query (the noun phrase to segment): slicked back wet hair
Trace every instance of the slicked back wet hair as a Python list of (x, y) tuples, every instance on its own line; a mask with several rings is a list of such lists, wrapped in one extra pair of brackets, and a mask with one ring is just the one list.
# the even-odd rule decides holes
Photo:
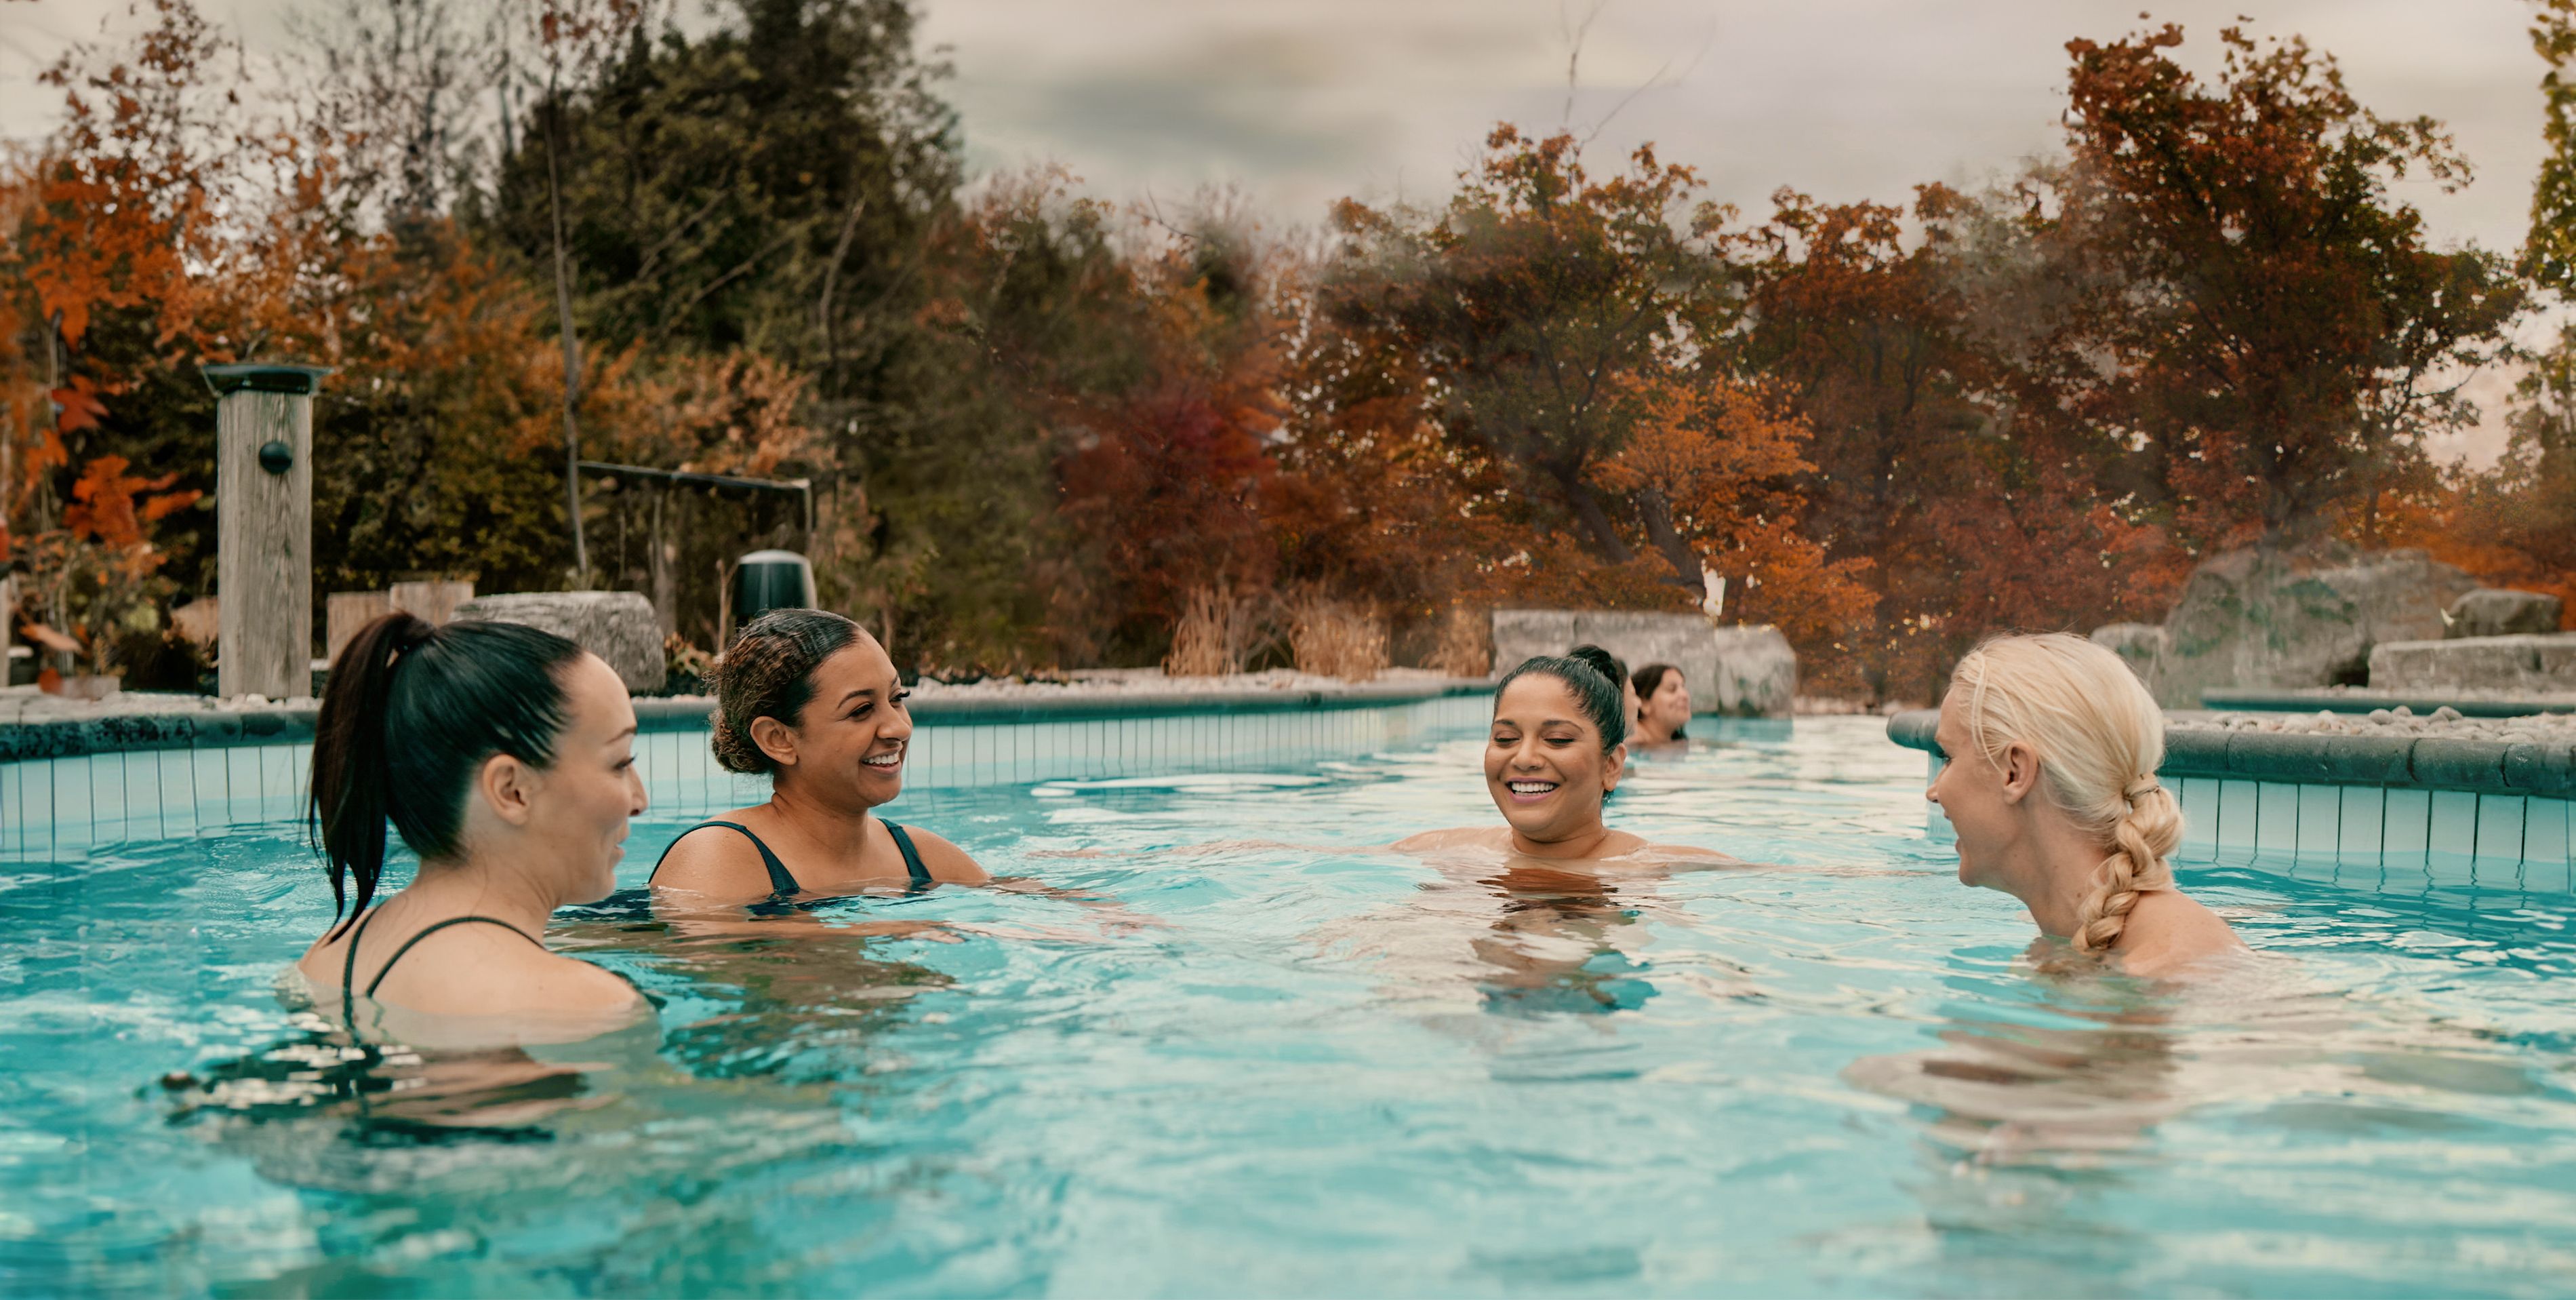
[[(386, 856), (387, 821), (425, 861), (452, 857), (458, 850), (466, 800), (483, 763), (501, 754), (542, 770), (550, 767), (570, 712), (562, 677), (583, 652), (574, 642), (534, 627), (503, 622), (468, 622), (437, 626), (399, 611), (373, 620), (350, 640), (334, 663), (318, 712), (307, 815), (310, 832), (326, 855), (334, 893), (336, 933), (363, 914), (376, 892)], [(343, 879), (354, 882), (354, 901)]]
[(863, 632), (857, 623), (837, 613), (810, 609), (780, 609), (763, 615), (742, 629), (714, 667), (718, 707), (712, 721), (714, 755), (722, 767), (743, 774), (775, 773), (776, 764), (751, 737), (751, 725), (760, 717), (772, 717), (793, 730), (816, 692), (815, 672), (826, 659), (856, 643)]
[(1623, 743), (1627, 733), (1622, 682), (1628, 675), (1624, 663), (1605, 649), (1589, 644), (1576, 647), (1563, 656), (1535, 656), (1526, 660), (1503, 677), (1496, 687), (1496, 703), (1513, 682), (1528, 675), (1547, 676), (1561, 681), (1572, 692), (1585, 716), (1597, 726), (1605, 753)]

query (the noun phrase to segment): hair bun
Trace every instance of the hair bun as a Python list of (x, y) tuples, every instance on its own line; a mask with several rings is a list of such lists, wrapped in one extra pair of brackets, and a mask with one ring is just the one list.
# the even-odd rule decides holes
[(1581, 662), (1598, 672), (1615, 687), (1623, 683), (1628, 675), (1623, 661), (1602, 647), (1590, 643), (1575, 647), (1567, 652), (1567, 657)]

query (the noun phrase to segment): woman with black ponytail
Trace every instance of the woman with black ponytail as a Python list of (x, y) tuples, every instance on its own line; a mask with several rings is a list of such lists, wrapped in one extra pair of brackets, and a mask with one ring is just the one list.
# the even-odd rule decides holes
[(1556, 862), (1643, 859), (1659, 863), (1686, 860), (1732, 861), (1721, 855), (1688, 846), (1654, 846), (1633, 833), (1609, 829), (1603, 819), (1604, 806), (1626, 772), (1626, 742), (1633, 705), (1624, 664), (1602, 648), (1585, 644), (1563, 655), (1529, 658), (1501, 680), (1484, 757), (1485, 783), (1506, 825), (1428, 832), (1407, 838), (1394, 846), (1401, 851), (1425, 853), (1461, 848), (1497, 851), (1507, 856)]
[[(438, 627), (397, 612), (361, 629), (335, 661), (317, 719), (309, 817), (330, 868), (336, 923), (303, 955), (298, 968), (356, 1032), (393, 1010), (439, 1017), (508, 1017), (515, 1041), (558, 1041), (586, 1036), (636, 1018), (647, 1006), (630, 985), (598, 967), (548, 952), (540, 938), (554, 909), (610, 894), (630, 819), (647, 807), (632, 755), (636, 718), (620, 678), (600, 660), (559, 636), (515, 623), (472, 622)], [(398, 893), (371, 908), (385, 867), (388, 821), (421, 858), (417, 874)]]

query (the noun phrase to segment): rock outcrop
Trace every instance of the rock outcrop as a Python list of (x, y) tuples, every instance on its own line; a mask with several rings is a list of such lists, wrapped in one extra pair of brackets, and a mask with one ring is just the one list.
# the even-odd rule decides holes
[(2090, 640), (2112, 650), (2144, 680), (2150, 681), (2167, 645), (2166, 632), (2160, 624), (2120, 623), (2097, 628), (2090, 635)]
[(2369, 684), (2374, 692), (2436, 694), (2462, 690), (2519, 691), (2540, 694), (2576, 692), (2576, 633), (2544, 634), (2383, 643), (2372, 648), (2369, 658)]
[(2501, 588), (2480, 588), (2463, 594), (2450, 608), (2445, 637), (2459, 639), (2522, 635), (2547, 635), (2559, 631), (2563, 608), (2561, 598), (2549, 594)]
[(1791, 715), (1797, 680), (1796, 652), (1774, 627), (1714, 627), (1700, 614), (1609, 611), (1535, 610), (1496, 610), (1493, 614), (1493, 664), (1498, 674), (1535, 655), (1557, 655), (1580, 643), (1598, 644), (1619, 656), (1633, 669), (1655, 662), (1668, 662), (1681, 669), (1690, 690), (1694, 712), (1774, 717)]
[(2372, 648), (2382, 643), (2434, 639), (2444, 635), (2446, 609), (2477, 585), (2467, 574), (2416, 549), (2364, 553), (2339, 543), (2320, 543), (2296, 550), (2256, 547), (2217, 555), (2197, 566), (2162, 629), (2161, 645), (2125, 624), (2102, 629), (2095, 638), (2112, 637), (2164, 706), (2196, 709), (2202, 690), (2213, 687), (2294, 688), (2360, 683), (2368, 679)]
[(658, 691), (664, 686), (666, 669), (663, 645), (654, 608), (645, 596), (631, 592), (552, 592), (500, 594), (476, 597), (456, 607), (454, 620), (511, 622), (538, 627), (570, 639), (606, 662), (633, 692)]

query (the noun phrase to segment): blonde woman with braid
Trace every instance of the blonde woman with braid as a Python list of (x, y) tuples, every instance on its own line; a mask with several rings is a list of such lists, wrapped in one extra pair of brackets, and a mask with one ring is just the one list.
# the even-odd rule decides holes
[(1926, 793), (1955, 828), (1961, 883), (2014, 894), (2046, 935), (2069, 942), (2077, 952), (2102, 955), (2130, 975), (2162, 976), (2243, 946), (2223, 919), (2178, 891), (2168, 862), (2184, 828), (2177, 801), (2155, 776), (2163, 756), (2163, 715), (2150, 695), (2115, 653), (2079, 637), (2052, 634), (1989, 639), (1959, 662), (1945, 697), (1935, 739), (1946, 762)]

